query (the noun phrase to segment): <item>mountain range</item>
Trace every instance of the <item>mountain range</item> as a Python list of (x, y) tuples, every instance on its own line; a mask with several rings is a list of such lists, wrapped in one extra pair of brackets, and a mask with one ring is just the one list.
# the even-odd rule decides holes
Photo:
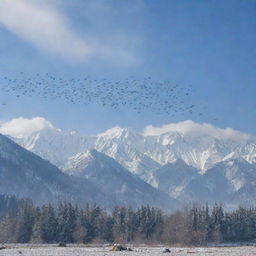
[(64, 173), (48, 161), (41, 158), (35, 154), (23, 148), (5, 136), (0, 135), (0, 194), (14, 194), (19, 197), (27, 197), (31, 198), (38, 204), (45, 204), (50, 202), (55, 204), (61, 201), (66, 201), (75, 203), (84, 206), (88, 203), (93, 204), (95, 203), (108, 209), (112, 208), (116, 205), (123, 205), (133, 207), (138, 207), (144, 204), (147, 204), (169, 210), (175, 209), (178, 204), (176, 200), (171, 198), (165, 193), (153, 187), (138, 177), (132, 174), (113, 159), (92, 149), (87, 156), (87, 166), (74, 174), (76, 175), (69, 175)]
[[(123, 202), (133, 205), (149, 202), (150, 197), (155, 205), (158, 199), (158, 204), (163, 206), (166, 201), (166, 206), (196, 202), (221, 202), (233, 207), (241, 204), (256, 205), (254, 200), (256, 176), (256, 139), (252, 136), (230, 136), (232, 130), (222, 130), (217, 128), (212, 132), (203, 133), (194, 132), (185, 132), (173, 130), (154, 134), (138, 133), (126, 128), (115, 127), (94, 136), (82, 136), (75, 132), (64, 132), (51, 126), (37, 131), (18, 136), (8, 135), (11, 139), (27, 150), (32, 152), (56, 166), (67, 176), (86, 180), (98, 185), (105, 194), (111, 194), (117, 201), (123, 192)], [(131, 193), (138, 192), (130, 198)]]
[(75, 132), (67, 133), (52, 127), (21, 136), (10, 136), (13, 140), (26, 149), (31, 151), (48, 160), (65, 171), (71, 169), (76, 166), (76, 162), (81, 160), (81, 155), (91, 149), (95, 149), (100, 152), (112, 157), (130, 171), (146, 179), (150, 177), (150, 173), (156, 170), (160, 167), (168, 163), (181, 159), (189, 165), (194, 167), (203, 173), (212, 167), (217, 163), (233, 157), (245, 159), (249, 163), (256, 163), (256, 139), (252, 136), (245, 139), (221, 138), (207, 134), (203, 135), (191, 134), (186, 134), (175, 131), (167, 132), (157, 135), (145, 135), (126, 128), (115, 127), (108, 130), (95, 136), (82, 136)]

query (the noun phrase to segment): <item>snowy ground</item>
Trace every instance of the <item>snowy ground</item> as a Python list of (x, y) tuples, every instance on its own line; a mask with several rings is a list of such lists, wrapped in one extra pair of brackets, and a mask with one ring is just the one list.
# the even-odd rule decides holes
[(256, 247), (251, 246), (245, 247), (217, 247), (205, 248), (170, 248), (172, 253), (162, 253), (163, 247), (130, 247), (134, 250), (131, 252), (110, 252), (111, 247), (92, 247), (74, 246), (70, 245), (65, 248), (60, 248), (55, 245), (48, 246), (48, 245), (35, 246), (31, 245), (8, 245), (6, 249), (0, 251), (0, 256), (12, 256), (16, 255), (33, 256), (98, 256), (115, 256), (113, 255), (132, 256), (146, 255), (151, 256), (166, 255), (175, 256), (173, 255), (181, 256), (185, 255), (208, 256), (206, 255), (215, 256), (251, 256), (256, 255)]

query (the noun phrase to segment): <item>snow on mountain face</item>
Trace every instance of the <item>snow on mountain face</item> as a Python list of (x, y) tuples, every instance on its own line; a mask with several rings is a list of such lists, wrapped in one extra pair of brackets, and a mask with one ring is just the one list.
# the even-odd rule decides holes
[(113, 197), (104, 192), (95, 184), (87, 180), (82, 180), (75, 177), (64, 174), (62, 171), (47, 161), (21, 147), (8, 138), (0, 134), (0, 194), (13, 194), (19, 197), (31, 198), (36, 204), (57, 203), (64, 200), (73, 202), (82, 205), (86, 205), (86, 203), (96, 203), (108, 207), (112, 207), (117, 204)]
[(174, 163), (167, 164), (162, 167), (153, 174), (153, 179), (154, 183), (158, 189), (168, 194), (182, 203), (193, 202), (208, 203), (213, 204), (217, 202), (221, 202), (227, 207), (231, 209), (243, 204), (247, 206), (255, 206), (256, 184), (256, 165), (248, 163), (247, 161), (241, 158), (230, 158), (217, 164), (206, 172), (207, 173), (200, 174), (193, 167), (189, 166), (183, 161), (179, 160)]
[(174, 163), (169, 163), (163, 166), (153, 174), (152, 180), (149, 182), (157, 188), (167, 193), (174, 198), (178, 199), (182, 199), (184, 191), (186, 191), (186, 188), (191, 181), (201, 176), (196, 169), (187, 165), (183, 160), (178, 160)]
[(250, 163), (255, 163), (256, 161), (256, 143), (252, 142), (249, 143), (245, 145), (245, 146), (238, 149), (239, 156), (240, 154), (242, 157), (243, 158)]
[(104, 133), (98, 135), (95, 144), (94, 148), (98, 151), (103, 153), (113, 158), (121, 164), (132, 172), (137, 174), (146, 180), (148, 179), (148, 177), (152, 172), (160, 167), (159, 163), (148, 156), (147, 155), (144, 150), (146, 141), (144, 137), (138, 134), (127, 129), (123, 129), (119, 127), (115, 127), (115, 128), (108, 130)]
[[(256, 180), (256, 164), (251, 164), (242, 158), (235, 158), (233, 159), (229, 159), (217, 164), (206, 173), (203, 178), (201, 182), (208, 187), (212, 195), (211, 200), (217, 202), (222, 202), (232, 207), (236, 207), (240, 205), (244, 204), (248, 206), (255, 206)], [(244, 199), (247, 198), (247, 203)]]
[(148, 204), (166, 209), (173, 210), (177, 205), (177, 201), (170, 197), (166, 194), (154, 188), (144, 181), (140, 179), (137, 175), (132, 174), (116, 161), (112, 158), (106, 155), (95, 150), (91, 150), (86, 153), (80, 159), (81, 163), (77, 160), (78, 165), (74, 172), (71, 168), (71, 170), (67, 170), (67, 174), (71, 171), (73, 175), (82, 179), (84, 178), (98, 185), (101, 189), (107, 193), (111, 194), (114, 198), (118, 198), (122, 205), (126, 205), (134, 207), (138, 207), (144, 204)]
[(203, 173), (212, 167), (217, 163), (227, 159), (233, 155), (240, 157), (251, 163), (256, 162), (256, 140), (248, 136), (244, 136), (240, 141), (235, 137), (239, 135), (239, 131), (233, 135), (228, 129), (223, 130), (224, 136), (220, 135), (222, 130), (217, 128), (217, 137), (210, 126), (210, 132), (201, 134), (173, 130), (158, 134), (150, 135), (136, 133), (126, 128), (115, 127), (95, 136), (82, 136), (76, 133), (66, 133), (52, 127), (45, 129), (21, 136), (13, 138), (17, 143), (29, 150), (48, 160), (63, 170), (82, 169), (82, 157), (86, 158), (86, 152), (91, 149), (95, 149), (113, 158), (122, 165), (133, 173), (137, 174), (146, 181), (152, 180), (152, 175), (159, 167), (168, 163), (174, 163), (177, 159), (181, 159), (187, 164), (198, 169)]
[(162, 164), (166, 164), (169, 162), (173, 162), (179, 159), (184, 160), (187, 164), (196, 168), (203, 171), (207, 170), (217, 162), (221, 161), (232, 149), (223, 142), (211, 137), (185, 136), (179, 133), (167, 133), (162, 135), (154, 137), (156, 144), (162, 146), (162, 148), (158, 147), (154, 149), (147, 152), (147, 154), (157, 161)]
[(75, 156), (79, 152), (83, 152), (87, 150), (95, 144), (93, 138), (83, 137), (74, 132), (68, 133), (64, 133), (60, 130), (53, 128), (52, 129), (42, 130), (43, 131), (33, 133), (27, 136), (23, 136), (22, 138), (14, 138), (14, 141), (23, 147), (35, 153), (41, 157), (48, 160), (53, 164), (57, 166), (62, 169), (65, 169), (66, 164), (71, 156)]
[[(111, 196), (117, 200), (119, 193), (123, 195), (122, 199), (131, 204), (138, 204), (144, 200), (149, 201), (153, 194), (156, 198), (162, 198), (162, 202), (166, 201), (165, 196), (174, 198), (182, 203), (192, 201), (213, 203), (220, 202), (228, 204), (232, 207), (237, 206), (242, 202), (254, 205), (256, 193), (256, 141), (254, 137), (241, 134), (231, 129), (224, 129), (222, 134), (222, 129), (207, 126), (208, 132), (194, 132), (198, 125), (187, 123), (193, 126), (193, 132), (189, 132), (184, 127), (166, 130), (160, 132), (156, 131), (140, 134), (126, 128), (115, 127), (95, 136), (82, 136), (75, 132), (67, 133), (53, 127), (40, 119), (40, 124), (36, 129), (29, 127), (30, 132), (26, 132), (27, 126), (23, 125), (22, 133), (8, 125), (1, 130), (8, 134), (9, 126), (12, 131), (9, 135), (16, 142), (25, 148), (56, 165), (70, 178), (84, 178), (90, 182), (94, 182), (107, 191), (111, 191)], [(148, 193), (143, 200), (139, 197), (131, 199), (132, 192), (136, 190), (140, 194)], [(126, 169), (137, 175), (149, 184), (143, 183), (139, 178), (135, 179), (128, 175)], [(0, 153), (4, 156), (5, 152), (0, 149)], [(92, 148), (98, 152), (93, 154)], [(111, 181), (113, 176), (116, 182)], [(37, 118), (32, 122), (38, 122)], [(137, 188), (133, 187), (137, 183)]]

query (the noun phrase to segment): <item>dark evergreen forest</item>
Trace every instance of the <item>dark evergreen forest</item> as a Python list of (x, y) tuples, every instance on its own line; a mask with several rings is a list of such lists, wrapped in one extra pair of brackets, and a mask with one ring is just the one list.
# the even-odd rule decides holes
[(72, 243), (144, 243), (152, 244), (163, 243), (171, 245), (205, 245), (209, 243), (232, 242), (247, 242), (256, 239), (256, 208), (240, 208), (231, 212), (225, 212), (222, 206), (217, 204), (211, 207), (194, 205), (185, 209), (172, 213), (167, 213), (159, 209), (148, 206), (142, 206), (138, 209), (134, 209), (125, 207), (116, 207), (110, 212), (96, 205), (87, 205), (84, 209), (66, 202), (62, 202), (56, 207), (52, 205), (35, 206), (30, 199), (18, 199), (14, 196), (4, 195), (0, 195), (0, 243), (55, 243), (59, 242)]

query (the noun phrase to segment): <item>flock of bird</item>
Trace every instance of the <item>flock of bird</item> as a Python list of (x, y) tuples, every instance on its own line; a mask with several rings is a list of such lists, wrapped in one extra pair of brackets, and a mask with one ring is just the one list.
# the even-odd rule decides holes
[[(169, 81), (158, 82), (149, 77), (138, 79), (128, 78), (118, 81), (111, 81), (105, 78), (101, 79), (93, 79), (87, 76), (76, 78), (65, 78), (52, 75), (48, 73), (44, 74), (37, 74), (32, 77), (28, 76), (21, 72), (16, 78), (4, 76), (1, 80), (0, 86), (3, 91), (11, 94), (18, 98), (25, 96), (34, 97), (38, 96), (47, 100), (62, 99), (68, 104), (79, 104), (86, 105), (92, 103), (96, 103), (104, 107), (110, 107), (115, 109), (122, 108), (127, 108), (132, 109), (140, 114), (145, 110), (149, 110), (158, 114), (166, 114), (173, 116), (179, 113), (185, 113), (192, 114), (195, 112), (196, 106), (190, 103), (189, 97), (194, 92), (188, 87), (180, 86)], [(202, 114), (198, 112), (199, 116)]]

